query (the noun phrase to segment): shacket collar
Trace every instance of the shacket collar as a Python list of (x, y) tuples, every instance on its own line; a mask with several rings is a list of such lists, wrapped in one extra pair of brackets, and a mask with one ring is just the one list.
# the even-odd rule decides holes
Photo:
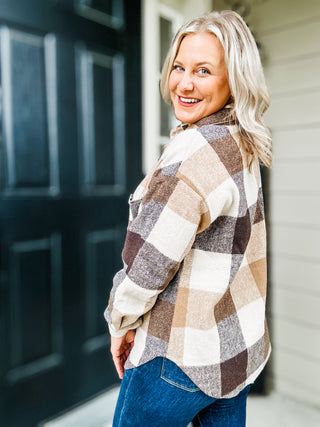
[(186, 123), (182, 123), (172, 130), (169, 137), (172, 137), (184, 130), (189, 129), (201, 127), (207, 125), (231, 125), (235, 124), (235, 120), (233, 118), (231, 114), (231, 109), (228, 105), (220, 110), (195, 122), (191, 124)]

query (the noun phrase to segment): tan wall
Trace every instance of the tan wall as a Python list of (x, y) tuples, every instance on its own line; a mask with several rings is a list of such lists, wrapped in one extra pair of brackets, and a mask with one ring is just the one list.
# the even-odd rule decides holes
[[(273, 356), (269, 371), (275, 389), (287, 395), (320, 407), (320, 4), (319, 0), (269, 0), (261, 1), (251, 0), (252, 10), (248, 20), (262, 47), (266, 77), (271, 96), (271, 106), (266, 118), (273, 135), (274, 151), (274, 166), (270, 174), (270, 190), (268, 199), (270, 219), (269, 228), (270, 275), (269, 282), (271, 301)], [(227, 8), (223, 1), (212, 1), (215, 9)]]

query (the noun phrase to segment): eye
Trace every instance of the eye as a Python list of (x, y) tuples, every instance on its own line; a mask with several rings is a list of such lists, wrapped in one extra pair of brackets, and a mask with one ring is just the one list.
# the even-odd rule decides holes
[(183, 67), (177, 64), (174, 64), (173, 67), (174, 70), (180, 71), (184, 71)]
[(210, 71), (208, 69), (204, 68), (200, 68), (198, 71), (199, 74), (202, 75), (210, 74)]

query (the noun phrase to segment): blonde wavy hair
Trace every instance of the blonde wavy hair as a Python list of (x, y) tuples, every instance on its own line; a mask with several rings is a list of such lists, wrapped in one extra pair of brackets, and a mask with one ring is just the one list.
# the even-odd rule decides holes
[(254, 159), (258, 158), (260, 162), (270, 168), (272, 164), (271, 135), (262, 118), (269, 105), (270, 100), (266, 85), (258, 49), (253, 36), (246, 24), (239, 14), (230, 10), (220, 12), (212, 12), (199, 17), (182, 26), (178, 31), (172, 42), (163, 66), (160, 88), (164, 101), (171, 104), (170, 93), (168, 83), (171, 71), (181, 43), (184, 37), (190, 34), (205, 32), (212, 33), (220, 40), (225, 52), (225, 61), (228, 71), (229, 86), (232, 94), (232, 101), (230, 105), (230, 117), (236, 121), (240, 129), (241, 143), (247, 165), (251, 168)]

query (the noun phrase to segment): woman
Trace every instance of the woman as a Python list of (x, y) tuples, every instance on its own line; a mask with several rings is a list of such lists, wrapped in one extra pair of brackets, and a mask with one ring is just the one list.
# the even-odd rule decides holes
[(112, 337), (111, 351), (118, 374), (123, 379), (114, 419), (114, 426), (185, 426), (192, 421), (195, 426), (245, 426), (246, 398), (250, 387), (268, 361), (270, 346), (265, 317), (266, 285), (266, 237), (259, 163), (271, 167), (271, 146), (269, 134), (261, 119), (269, 101), (256, 44), (248, 28), (240, 16), (231, 11), (211, 13), (191, 21), (179, 30), (171, 45), (162, 72), (161, 89), (163, 98), (172, 104), (176, 116), (182, 123), (172, 134), (172, 138), (154, 169), (137, 188), (130, 201), (130, 218), (123, 254), (124, 268), (116, 274), (106, 315)]

